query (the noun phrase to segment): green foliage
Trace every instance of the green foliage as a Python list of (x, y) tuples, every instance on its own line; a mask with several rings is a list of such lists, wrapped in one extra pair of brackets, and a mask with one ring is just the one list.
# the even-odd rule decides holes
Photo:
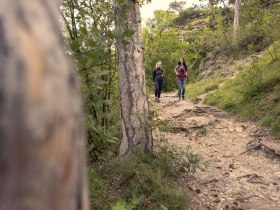
[(169, 4), (169, 9), (174, 11), (177, 12), (181, 12), (186, 4), (186, 1), (176, 1), (176, 0), (172, 2)]
[(198, 134), (196, 135), (203, 137), (201, 136), (206, 136), (207, 135), (207, 131), (206, 127), (202, 127), (198, 129), (196, 133)]
[(242, 23), (240, 32), (240, 36), (238, 38), (238, 44), (237, 49), (238, 51), (243, 50), (247, 50), (250, 54), (252, 51), (260, 51), (264, 49), (271, 44), (275, 40), (279, 39), (280, 26), (279, 22), (280, 18), (279, 12), (280, 10), (280, 6), (279, 2), (276, 4), (269, 6), (269, 1), (257, 0), (254, 1), (250, 0), (244, 0), (242, 5), (243, 9), (242, 10)]
[[(188, 200), (186, 195), (182, 191), (178, 190), (178, 185), (172, 181), (185, 171), (195, 170), (200, 159), (184, 159), (184, 154), (178, 152), (167, 147), (161, 147), (155, 155), (149, 154), (140, 154), (132, 156), (126, 159), (115, 162), (113, 166), (114, 167), (113, 171), (116, 176), (120, 177), (120, 185), (123, 186), (122, 198), (130, 202), (133, 200), (133, 195), (142, 198), (137, 207), (141, 209), (160, 209), (162, 205), (169, 209), (185, 209)], [(193, 154), (186, 153), (186, 155), (193, 157)]]
[(109, 0), (103, 1), (88, 1), (90, 0), (76, 1), (71, 0), (62, 2), (61, 12), (64, 22), (64, 36), (70, 47), (69, 52), (72, 57), (77, 70), (79, 72), (82, 84), (82, 92), (84, 100), (86, 114), (87, 136), (87, 148), (90, 155), (90, 159), (95, 160), (109, 154), (107, 150), (109, 146), (113, 149), (120, 135), (118, 131), (120, 126), (119, 120), (118, 95), (115, 53), (112, 49), (117, 36), (128, 37), (113, 29), (114, 23), (113, 2)]
[[(94, 205), (97, 206), (102, 205), (102, 201), (104, 196), (104, 186), (102, 176), (97, 172), (101, 170), (98, 170), (90, 168), (88, 170), (88, 188), (89, 192), (90, 204), (95, 203)], [(93, 207), (95, 206), (91, 206)]]
[(154, 119), (153, 122), (153, 127), (155, 127), (159, 129), (159, 131), (164, 132), (175, 132), (176, 130), (176, 128), (171, 124), (167, 121), (158, 119)]
[[(260, 58), (254, 60), (251, 66), (240, 72), (236, 78), (225, 82), (225, 85), (220, 89), (215, 92), (208, 95), (205, 101), (207, 104), (214, 105), (226, 110), (238, 113), (241, 118), (255, 120), (263, 125), (271, 128), (276, 134), (280, 135), (279, 119), (280, 119), (279, 105), (280, 97), (280, 78), (279, 69), (280, 61), (273, 59), (267, 50)], [(274, 45), (279, 46), (279, 42)], [(272, 45), (270, 50), (272, 50)], [(279, 53), (278, 49), (277, 53)]]
[(112, 208), (112, 210), (131, 210), (135, 209), (137, 205), (134, 204), (134, 201), (133, 201), (129, 203), (128, 203), (124, 200), (119, 200)]
[[(276, 40), (280, 38), (280, 3), (260, 0), (246, 0), (242, 1), (242, 6), (240, 31), (238, 35), (237, 39), (233, 38), (234, 1), (215, 1), (201, 0), (208, 5), (201, 7), (197, 6), (180, 10), (179, 14), (168, 11), (158, 11), (154, 14), (154, 18), (148, 21), (146, 26), (143, 32), (145, 44), (145, 64), (147, 79), (147, 83), (150, 90), (154, 88), (151, 80), (151, 76), (155, 63), (160, 59), (163, 63), (163, 67), (167, 72), (164, 83), (164, 90), (168, 91), (176, 88), (175, 76), (173, 74), (175, 66), (179, 57), (186, 58), (188, 65), (192, 67), (189, 72), (188, 82), (195, 82), (199, 72), (199, 62), (209, 53), (218, 47), (220, 54), (230, 56), (239, 57), (245, 54), (250, 54), (255, 52), (259, 52), (264, 49)], [(274, 48), (270, 51), (270, 55), (273, 59), (277, 59)]]
[(188, 8), (181, 12), (174, 20), (174, 24), (182, 29), (183, 29), (186, 39), (185, 39), (192, 47), (192, 51), (193, 55), (190, 57), (191, 71), (191, 75), (189, 75), (189, 82), (195, 82), (200, 72), (199, 65), (202, 59), (206, 57), (208, 53), (215, 49), (219, 48), (221, 53), (225, 55), (229, 55), (232, 51), (233, 47), (230, 27), (232, 23), (233, 16), (232, 7), (224, 3), (218, 4), (213, 2), (207, 6), (201, 7), (194, 7)]
[(233, 39), (232, 34), (233, 29), (234, 9), (233, 5), (235, 1), (212, 1), (204, 0), (205, 4), (207, 2), (207, 6), (201, 7), (194, 7), (188, 8), (179, 13), (179, 15), (174, 18), (174, 24), (179, 27), (184, 28), (188, 41), (194, 45), (201, 56), (205, 55), (212, 51), (217, 45), (221, 50), (222, 54), (239, 56), (240, 52), (245, 53), (259, 52), (268, 46), (276, 40), (280, 38), (280, 14), (280, 3), (278, 2), (271, 3), (270, 1), (256, 0), (246, 0), (242, 1), (242, 6), (240, 32), (237, 39)]
[(226, 79), (220, 78), (211, 78), (213, 79), (209, 79), (201, 80), (195, 83), (189, 84), (187, 86), (187, 97), (191, 99), (192, 100), (197, 100), (197, 97), (202, 94), (218, 89), (219, 85), (220, 84)]
[(97, 173), (90, 170), (91, 175), (97, 176), (97, 178), (90, 178), (90, 191), (91, 209), (175, 209), (185, 209), (190, 201), (190, 199), (182, 189), (181, 190), (176, 180), (185, 173), (194, 172), (201, 167), (200, 158), (196, 155), (192, 153), (190, 149), (182, 150), (162, 144), (161, 146), (157, 147), (154, 154), (137, 154), (124, 158), (114, 159), (109, 162), (98, 163), (98, 165), (93, 169), (100, 172)]
[(198, 18), (204, 17), (208, 15), (205, 10), (198, 8), (191, 7), (189, 8), (188, 8), (183, 11), (174, 19), (174, 23), (177, 25), (185, 25), (186, 23)]
[(188, 64), (194, 55), (190, 53), (191, 49), (189, 43), (186, 42), (182, 43), (178, 38), (178, 32), (176, 28), (172, 27), (172, 22), (175, 16), (174, 12), (164, 11), (157, 11), (154, 13), (155, 17), (147, 22), (146, 26), (143, 30), (144, 47), (145, 51), (144, 53), (145, 59), (146, 78), (147, 84), (150, 90), (153, 89), (153, 85), (152, 76), (155, 65), (157, 61), (162, 61), (162, 67), (165, 71), (164, 84), (164, 90), (167, 91), (173, 90), (177, 87), (176, 83), (176, 79), (175, 68), (178, 62), (180, 57), (184, 57)]

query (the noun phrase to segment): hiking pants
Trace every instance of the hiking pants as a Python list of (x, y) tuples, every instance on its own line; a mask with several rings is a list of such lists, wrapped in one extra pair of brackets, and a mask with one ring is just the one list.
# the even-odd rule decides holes
[(163, 86), (163, 80), (155, 80), (154, 82), (155, 92), (155, 96), (156, 98), (160, 98), (160, 96)]
[(178, 97), (180, 98), (184, 98), (185, 94), (186, 78), (187, 77), (177, 77), (178, 93)]

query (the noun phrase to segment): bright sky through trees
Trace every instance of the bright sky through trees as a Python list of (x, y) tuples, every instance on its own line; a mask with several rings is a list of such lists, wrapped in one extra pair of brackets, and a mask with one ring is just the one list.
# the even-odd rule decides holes
[[(141, 8), (141, 16), (144, 22), (149, 18), (152, 18), (153, 16), (153, 12), (158, 9), (165, 10), (168, 8), (170, 3), (174, 1), (175, 0), (152, 0), (152, 2), (144, 5)], [(186, 0), (187, 4), (188, 7), (193, 5), (194, 4), (200, 4), (202, 3), (198, 1), (200, 0)]]

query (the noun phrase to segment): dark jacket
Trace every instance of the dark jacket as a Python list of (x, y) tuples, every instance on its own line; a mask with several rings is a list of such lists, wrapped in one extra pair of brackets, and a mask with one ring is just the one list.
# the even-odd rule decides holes
[(157, 80), (158, 81), (162, 81), (163, 80), (164, 72), (161, 68), (158, 68), (154, 70), (153, 75), (153, 81)]

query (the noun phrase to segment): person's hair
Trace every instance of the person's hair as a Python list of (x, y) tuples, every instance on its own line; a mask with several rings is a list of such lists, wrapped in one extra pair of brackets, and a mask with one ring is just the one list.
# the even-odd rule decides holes
[(161, 67), (162, 62), (160, 61), (159, 60), (156, 64), (156, 68)]
[[(182, 58), (183, 62), (183, 65), (186, 71), (187, 71), (187, 66), (185, 62), (184, 58)], [(180, 61), (181, 57), (178, 62), (178, 65), (182, 65)]]

